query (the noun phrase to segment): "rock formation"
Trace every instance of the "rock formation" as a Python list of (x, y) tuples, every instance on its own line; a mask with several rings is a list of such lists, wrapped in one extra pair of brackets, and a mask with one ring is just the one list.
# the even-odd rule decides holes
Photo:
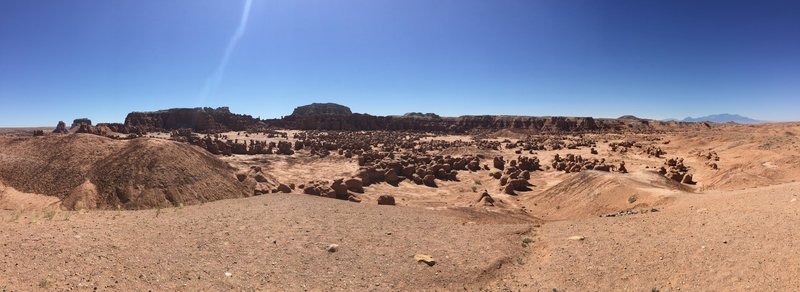
[(253, 118), (252, 116), (236, 114), (231, 113), (228, 107), (222, 107), (214, 109), (206, 107), (207, 108), (179, 108), (164, 110), (153, 112), (133, 112), (128, 114), (125, 120), (125, 126), (131, 131), (135, 130), (148, 132), (161, 131), (169, 131), (184, 128), (188, 128), (198, 132), (211, 132), (242, 131), (263, 126), (258, 119)]
[(690, 170), (684, 163), (683, 158), (672, 158), (666, 160), (663, 166), (659, 169), (659, 173), (674, 181), (686, 184), (695, 184), (692, 174), (689, 174)]
[(56, 127), (53, 131), (53, 133), (64, 134), (70, 133), (69, 132), (69, 131), (66, 127), (65, 123), (63, 121), (59, 121)]
[(352, 114), (350, 108), (345, 106), (333, 103), (313, 103), (308, 105), (298, 107), (293, 110), (292, 116), (296, 117), (305, 116), (347, 116)]
[(84, 125), (92, 126), (92, 122), (90, 119), (86, 118), (79, 118), (74, 120), (71, 126), (71, 128), (75, 128)]
[(275, 128), (303, 130), (348, 131), (375, 131), (380, 130), (399, 131), (463, 133), (472, 131), (509, 129), (514, 130), (522, 130), (537, 134), (550, 133), (632, 132), (648, 132), (678, 130), (703, 127), (695, 123), (668, 122), (640, 119), (597, 119), (589, 117), (542, 117), (520, 116), (475, 116), (443, 117), (430, 113), (411, 113), (401, 116), (375, 116), (367, 114), (354, 114), (348, 107), (331, 103), (316, 103), (295, 108), (291, 115), (278, 119), (261, 120), (247, 115), (232, 114), (227, 107), (214, 108), (180, 108), (149, 112), (132, 112), (126, 117), (124, 129), (113, 129), (114, 133), (138, 133), (158, 131), (169, 131), (187, 127), (198, 132), (217, 132)]

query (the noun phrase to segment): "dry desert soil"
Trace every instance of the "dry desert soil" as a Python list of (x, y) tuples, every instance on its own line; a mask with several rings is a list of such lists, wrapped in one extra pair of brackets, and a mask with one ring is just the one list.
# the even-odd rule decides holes
[[(0, 291), (386, 291), (425, 290), (448, 291), (792, 291), (800, 289), (800, 181), (800, 124), (747, 125), (718, 125), (705, 129), (649, 134), (599, 134), (540, 136), (504, 131), (471, 135), (424, 134), (408, 141), (409, 148), (384, 146), (407, 139), (392, 133), (310, 133), (284, 130), (285, 136), (238, 132), (225, 133), (227, 139), (293, 143), (304, 140), (307, 146), (287, 154), (250, 154), (216, 155), (197, 145), (170, 138), (170, 133), (151, 133), (131, 140), (76, 133), (32, 137), (17, 129), (0, 132), (0, 151)], [(413, 181), (417, 174), (389, 174), (391, 167), (441, 168), (446, 163), (456, 177), (434, 171), (435, 186)], [(337, 179), (363, 178), (376, 167), (381, 174), (361, 190), (334, 191)], [(376, 142), (374, 154), (341, 151), (352, 137)], [(669, 160), (686, 167), (677, 181), (658, 171), (662, 166), (672, 172)], [(309, 134), (322, 141), (338, 141), (329, 153), (311, 146)], [(538, 158), (539, 169), (522, 174), (520, 170), (523, 157)], [(559, 170), (558, 161), (582, 156), (574, 171)], [(460, 159), (480, 161), (478, 170), (455, 169)], [(505, 191), (514, 180), (527, 184), (512, 192)], [(378, 205), (384, 195), (392, 196), (395, 205)], [(503, 157), (503, 171), (494, 166), (495, 157)], [(546, 147), (521, 150), (537, 141)], [(554, 141), (563, 141), (564, 147), (551, 147)], [(610, 171), (595, 167), (612, 165)], [(627, 171), (619, 172), (622, 161)]]

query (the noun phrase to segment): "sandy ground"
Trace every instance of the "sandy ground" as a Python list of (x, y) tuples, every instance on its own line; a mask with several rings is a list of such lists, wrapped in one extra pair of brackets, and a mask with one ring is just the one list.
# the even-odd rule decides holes
[[(800, 124), (773, 124), (756, 126), (721, 126), (705, 131), (658, 135), (584, 135), (597, 141), (598, 154), (591, 154), (589, 148), (540, 151), (524, 156), (536, 156), (547, 166), (554, 155), (577, 154), (616, 163), (624, 160), (630, 173), (536, 171), (531, 174), (532, 189), (513, 196), (500, 193), (499, 181), (489, 177), (489, 171), (459, 172), (457, 181), (437, 181), (437, 189), (403, 181), (397, 186), (381, 183), (366, 187), (360, 204), (293, 193), (224, 200), (199, 205), (138, 211), (61, 211), (52, 197), (28, 193), (0, 184), (0, 291), (59, 290), (233, 290), (348, 291), (425, 290), (598, 291), (701, 291), (800, 290), (800, 251), (794, 226), (800, 222)], [(237, 155), (221, 158), (230, 165), (243, 171), (258, 165), (271, 180), (288, 184), (350, 177), (358, 171), (356, 160), (336, 155), (318, 159), (301, 150), (294, 155)], [(683, 186), (653, 172), (670, 157), (684, 157), (698, 184)], [(621, 153), (610, 151), (609, 143), (630, 139), (661, 147), (668, 153), (659, 159), (636, 151)], [(441, 155), (486, 154), (483, 163), (491, 165), (491, 157), (517, 158), (514, 149), (491, 150), (459, 147), (442, 150)], [(697, 152), (714, 150), (720, 157), (718, 170), (707, 167)], [(377, 206), (376, 199), (385, 193), (395, 197), (399, 206)], [(485, 189), (497, 200), (495, 206), (485, 206), (477, 201)], [(416, 254), (431, 255), (437, 262), (432, 267), (414, 260)], [(438, 136), (424, 140), (467, 141), (469, 136)], [(498, 141), (520, 139), (520, 135), (505, 134), (489, 138)], [(632, 210), (642, 213), (611, 218), (603, 215)], [(330, 244), (339, 245), (336, 252), (325, 251)], [(229, 133), (229, 137), (251, 138)]]
[[(514, 272), (506, 274), (490, 287), (501, 288), (570, 291), (598, 290), (603, 291), (648, 291), (654, 288), (660, 291), (790, 291), (800, 289), (800, 249), (797, 242), (800, 238), (796, 227), (800, 222), (800, 182), (728, 192), (712, 192), (700, 195), (681, 195), (675, 203), (663, 208), (659, 212), (610, 218), (600, 217), (581, 220), (567, 220), (548, 223), (536, 230), (535, 243), (527, 265), (516, 267)], [(569, 240), (573, 236), (584, 236), (585, 240)]]
[[(359, 204), (302, 195), (273, 195), (221, 201), (190, 207), (142, 211), (105, 211), (40, 213), (1, 211), (0, 243), (3, 247), (0, 269), (0, 288), (19, 290), (92, 290), (180, 290), (185, 291), (230, 289), (293, 290), (413, 290), (417, 289), (545, 291), (625, 290), (694, 291), (794, 290), (800, 287), (800, 251), (794, 226), (800, 225), (800, 182), (737, 191), (679, 195), (675, 202), (657, 212), (619, 217), (599, 217), (534, 224), (496, 215), (491, 222), (476, 222), (467, 213)], [(417, 252), (433, 256), (437, 262), (431, 267), (413, 260)], [(324, 249), (331, 244), (338, 244), (338, 252), (330, 253)], [(521, 243), (527, 238), (532, 239), (526, 248)], [(571, 240), (571, 236), (584, 236), (584, 240)], [(470, 214), (485, 219), (486, 214)]]
[[(506, 266), (520, 259), (526, 251), (519, 242), (533, 235), (532, 223), (496, 217), (490, 222), (472, 222), (473, 214), (361, 204), (304, 195), (288, 194), (219, 201), (190, 207), (140, 211), (106, 211), (39, 213), (2, 211), (0, 227), (0, 289), (19, 290), (161, 290), (197, 291), (202, 290), (364, 290), (473, 289), (483, 286)], [(431, 255), (437, 262), (432, 267), (415, 261), (415, 254)], [(338, 251), (332, 253), (325, 250), (331, 244), (338, 244)]]

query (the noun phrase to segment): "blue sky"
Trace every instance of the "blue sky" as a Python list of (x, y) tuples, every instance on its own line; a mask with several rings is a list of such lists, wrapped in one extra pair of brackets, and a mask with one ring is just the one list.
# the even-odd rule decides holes
[(736, 113), (763, 120), (800, 120), (800, 1), (716, 1), (484, 0), (435, 0), (281, 1), (253, 0), (248, 10), (246, 1), (222, 0), (131, 0), (39, 1), (10, 0), (0, 2), (0, 126), (55, 125), (57, 121), (89, 116), (93, 121), (122, 122), (127, 112), (179, 107), (230, 106), (232, 111), (267, 118), (289, 114), (294, 107), (312, 102), (337, 102), (351, 107), (353, 111), (382, 115), (419, 111), (451, 116), (469, 114), (548, 115), (612, 117), (628, 114), (658, 119), (724, 113)]

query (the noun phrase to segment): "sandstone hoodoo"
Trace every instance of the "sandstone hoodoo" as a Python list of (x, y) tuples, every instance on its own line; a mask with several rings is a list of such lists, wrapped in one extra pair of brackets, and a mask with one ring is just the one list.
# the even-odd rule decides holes
[(59, 121), (56, 127), (53, 131), (53, 133), (62, 134), (68, 134), (69, 132), (70, 131), (66, 128), (66, 124), (62, 121)]
[(302, 106), (295, 108), (291, 115), (296, 117), (301, 116), (347, 116), (352, 115), (352, 112), (349, 107), (348, 107), (334, 103), (313, 103), (308, 105)]

